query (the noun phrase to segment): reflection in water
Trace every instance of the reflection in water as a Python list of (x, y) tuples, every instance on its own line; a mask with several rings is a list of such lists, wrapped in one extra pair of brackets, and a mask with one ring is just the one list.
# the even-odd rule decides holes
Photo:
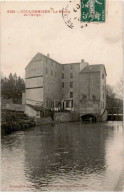
[[(3, 138), (2, 141), (2, 190), (19, 191), (59, 191), (113, 191), (116, 186), (123, 167), (122, 166), (123, 158), (122, 160), (123, 142), (123, 138), (122, 123), (118, 123), (118, 124), (110, 122), (110, 123), (85, 124), (79, 123), (67, 123), (55, 124), (55, 126), (46, 125), (30, 129), (24, 132), (17, 132)], [(18, 175), (14, 173), (15, 166), (17, 167)], [(8, 176), (6, 168), (9, 169), (10, 173)]]

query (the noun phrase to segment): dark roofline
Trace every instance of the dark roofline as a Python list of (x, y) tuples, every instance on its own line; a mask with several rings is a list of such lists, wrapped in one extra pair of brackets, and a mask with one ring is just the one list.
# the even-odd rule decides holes
[[(38, 54), (42, 55), (43, 56), (46, 58), (47, 58), (53, 61), (54, 62), (58, 63), (60, 65), (65, 65), (76, 64), (80, 64), (80, 62), (74, 63), (63, 63), (65, 64), (60, 63), (45, 55), (39, 52), (37, 52), (37, 53), (28, 64), (25, 68), (26, 69), (31, 62), (34, 62), (39, 61), (41, 60), (36, 60), (32, 61), (34, 57)], [(95, 65), (96, 66), (102, 65), (104, 68), (106, 75), (107, 77), (106, 68), (105, 70), (105, 65), (103, 64), (94, 64), (90, 65), (87, 66), (93, 66)], [(98, 72), (100, 71), (95, 71)], [(80, 70), (80, 72), (81, 72), (81, 71)]]
[(38, 54), (42, 55), (42, 56), (47, 58), (59, 64), (60, 65), (65, 65), (76, 64), (80, 64), (80, 62), (70, 63), (66, 63), (62, 64), (64, 63), (60, 63), (49, 57), (39, 52), (37, 52), (35, 56), (33, 57), (25, 68), (26, 69), (31, 62), (42, 61), (40, 60), (33, 60), (33, 58)]
[(60, 64), (60, 63), (45, 55), (39, 52), (36, 53), (36, 54), (31, 60), (25, 68), (26, 69), (31, 62), (42, 61), (40, 60), (33, 60), (34, 57), (39, 54), (42, 55), (42, 56), (47, 58), (59, 64)]
[(107, 74), (106, 69), (104, 64), (92, 64), (92, 66), (96, 65), (97, 66), (101, 65), (105, 68), (104, 69), (107, 77)]
[[(91, 64), (93, 65), (88, 65), (88, 67), (93, 66), (98, 66), (102, 65), (104, 68), (106, 75), (107, 77), (106, 68), (105, 70), (105, 65), (103, 64)], [(81, 73), (94, 72), (100, 72), (100, 70), (91, 71), (93, 70), (89, 71), (84, 72), (86, 71), (83, 72), (83, 71), (87, 66), (82, 70), (79, 72)]]
[(59, 64), (60, 64), (60, 63), (53, 59), (39, 52), (38, 53), (51, 60)]

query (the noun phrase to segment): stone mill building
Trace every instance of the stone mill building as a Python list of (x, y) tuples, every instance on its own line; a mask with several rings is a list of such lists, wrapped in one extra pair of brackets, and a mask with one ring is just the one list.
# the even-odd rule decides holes
[(59, 111), (63, 111), (63, 110), (67, 111), (71, 113), (77, 113), (80, 118), (85, 118), (88, 116), (92, 116), (96, 118), (96, 120), (106, 120), (106, 95), (105, 91), (106, 87), (106, 76), (107, 76), (104, 64), (90, 65), (82, 59), (80, 63), (72, 63), (62, 64), (50, 58), (49, 54), (46, 56), (38, 52), (29, 63), (25, 69), (25, 80), (26, 84), (25, 97), (25, 113), (30, 116), (34, 116), (37, 115), (36, 108), (40, 107), (42, 109), (55, 109)]

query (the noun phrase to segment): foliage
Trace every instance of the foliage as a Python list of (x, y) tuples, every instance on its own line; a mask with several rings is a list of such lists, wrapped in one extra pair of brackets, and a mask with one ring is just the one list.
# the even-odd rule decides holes
[(122, 113), (123, 107), (123, 100), (119, 98), (117, 98), (117, 96), (114, 92), (112, 87), (109, 85), (107, 85), (106, 88), (106, 106), (109, 111), (110, 112), (115, 113), (120, 112), (118, 113)]
[(115, 99), (116, 95), (113, 90), (113, 89), (110, 85), (106, 85), (106, 101), (107, 107), (113, 107), (115, 104)]
[(122, 77), (121, 77), (117, 85), (117, 91), (121, 99), (123, 99), (123, 88), (124, 90), (123, 85), (123, 81)]
[(16, 75), (16, 73), (14, 74), (10, 73), (7, 79), (7, 77), (2, 78), (1, 81), (1, 94), (3, 98), (7, 99), (18, 100), (22, 98), (22, 93), (25, 89), (25, 85), (24, 81), (21, 77)]

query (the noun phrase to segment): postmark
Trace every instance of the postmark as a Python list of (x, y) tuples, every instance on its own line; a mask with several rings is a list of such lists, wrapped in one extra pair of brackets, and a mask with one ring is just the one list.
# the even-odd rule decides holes
[(68, 27), (72, 29), (75, 28), (83, 28), (88, 26), (88, 23), (84, 22), (86, 23), (81, 22), (81, 1), (79, 0), (71, 0), (71, 2), (70, 0), (62, 10), (62, 16), (64, 21)]
[(81, 21), (84, 22), (105, 22), (105, 1), (107, 0), (81, 0)]

